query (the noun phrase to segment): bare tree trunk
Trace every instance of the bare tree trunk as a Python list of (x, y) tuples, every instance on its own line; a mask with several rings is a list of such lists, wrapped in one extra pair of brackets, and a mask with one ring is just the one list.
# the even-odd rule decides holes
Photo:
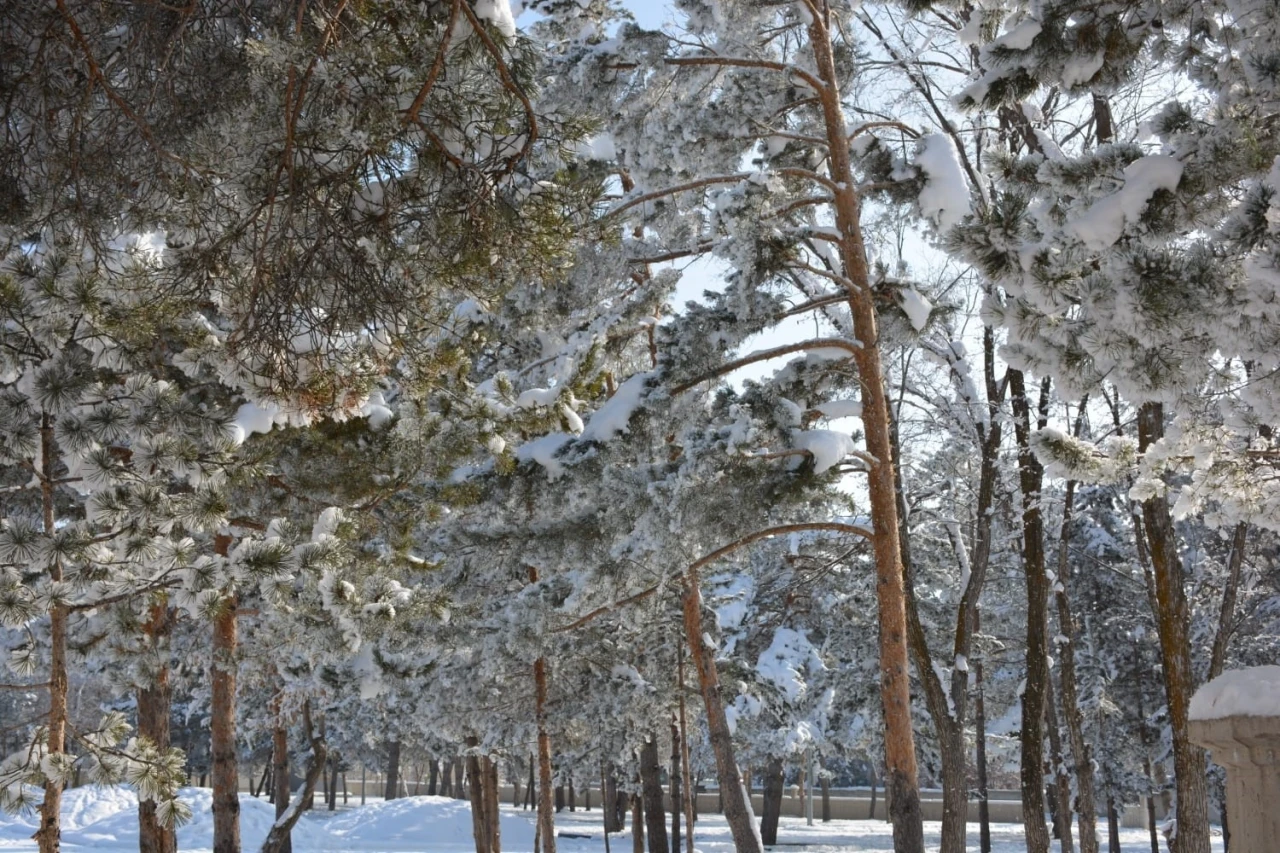
[[(291, 794), (288, 742), (288, 725), (282, 715), (281, 698), (277, 695), (273, 709), (274, 720), (273, 729), (273, 762), (275, 818), (278, 822), (288, 811)], [(279, 844), (279, 853), (291, 853), (291, 835), (286, 835)]]
[(1070, 742), (1077, 786), (1077, 808), (1081, 853), (1099, 853), (1097, 834), (1097, 811), (1094, 787), (1093, 761), (1090, 746), (1085, 738), (1075, 662), (1075, 626), (1067, 586), (1071, 572), (1069, 555), (1070, 525), (1076, 483), (1070, 480), (1065, 487), (1063, 518), (1059, 539), (1057, 582), (1055, 586), (1055, 600), (1058, 612), (1059, 630), (1062, 640), (1059, 650), (1062, 691), (1062, 713)]
[(684, 644), (680, 644), (677, 649), (678, 701), (680, 753), (681, 772), (686, 792), (686, 853), (694, 853), (694, 827), (697, 803), (697, 786), (692, 779), (690, 754), (688, 740), (687, 714), (685, 692), (685, 675)]
[(716, 759), (718, 779), (726, 818), (737, 853), (763, 853), (752, 823), (751, 803), (743, 784), (735, 758), (714, 655), (705, 648), (702, 625), (702, 602), (699, 573), (692, 565), (686, 572), (683, 600), (684, 627), (705, 708), (710, 742)]
[(468, 766), (470, 800), (473, 831), (476, 853), (491, 853), (491, 835), (489, 827), (489, 817), (486, 812), (487, 805), (480, 766), (480, 757), (474, 752), (479, 742), (477, 736), (467, 736), (466, 741), (468, 752), (466, 758)]
[(286, 842), (290, 840), (291, 830), (301, 817), (306, 802), (313, 797), (316, 786), (324, 773), (327, 755), (327, 745), (323, 733), (313, 730), (310, 709), (310, 700), (304, 703), (302, 712), (304, 729), (311, 746), (312, 753), (304, 780), (303, 790), (294, 805), (277, 818), (263, 843), (260, 853), (281, 853)]
[(625, 829), (627, 808), (626, 795), (619, 790), (616, 775), (616, 770), (611, 764), (602, 769), (602, 800), (605, 812), (604, 821), (607, 832), (618, 833)]
[[(55, 603), (50, 612), (50, 674), (48, 687), (49, 703), (45, 749), (50, 756), (66, 752), (68, 675), (67, 668), (67, 632), (69, 609), (65, 604)], [(54, 501), (57, 452), (52, 415), (42, 414), (40, 433), (41, 447), (41, 466), (40, 477), (43, 517), (43, 532), (46, 537), (54, 536), (57, 528)], [(60, 812), (63, 782), (49, 780), (43, 786), (40, 825), (34, 835), (40, 853), (56, 853), (60, 852), (61, 829)], [(61, 583), (63, 579), (63, 567), (60, 559), (54, 559), (49, 569), (50, 582)]]
[[(1059, 839), (1062, 853), (1074, 853), (1074, 847), (1071, 820), (1072, 813), (1070, 779), (1066, 769), (1054, 689), (1051, 680), (1045, 687), (1045, 709), (1047, 732), (1049, 737), (1050, 747), (1051, 788), (1054, 806), (1051, 810), (1053, 816), (1055, 836)], [(1046, 648), (1049, 642), (1046, 636)]]
[(401, 744), (397, 739), (389, 741), (387, 747), (388, 751), (386, 777), (384, 791), (384, 800), (391, 801), (398, 797), (401, 756)]
[(643, 811), (641, 799), (638, 795), (631, 795), (632, 830), (632, 842), (633, 853), (645, 853)]
[[(974, 663), (975, 685), (976, 690), (974, 718), (976, 750), (976, 763), (980, 840), (980, 853), (991, 853), (991, 838), (987, 758), (986, 747), (986, 722), (984, 684), (984, 670), (982, 658), (978, 657)], [(979, 623), (975, 621), (975, 634), (979, 629)]]
[(670, 759), (669, 780), (672, 816), (670, 853), (681, 853), (681, 822), (684, 805), (682, 797), (683, 792), (681, 782), (682, 774), (681, 769), (682, 763), (680, 759), (680, 733), (678, 725), (678, 718), (673, 716), (670, 728), (672, 743)]
[(1113, 796), (1108, 795), (1107, 800), (1108, 846), (1108, 853), (1121, 853), (1121, 848), (1119, 830), (1119, 816), (1117, 807)]
[(490, 835), (489, 846), (491, 853), (500, 853), (501, 847), (499, 801), (500, 797), (498, 767), (497, 762), (488, 757), (484, 757), (481, 761), (485, 810)]
[[(428, 767), (428, 796), (437, 796), (440, 766), (439, 759), (433, 757), (430, 759)], [(517, 782), (515, 786), (517, 801), (518, 799), (519, 786)]]
[(1026, 839), (1029, 853), (1049, 853), (1050, 839), (1044, 820), (1045, 811), (1043, 761), (1045, 691), (1049, 678), (1045, 632), (1047, 612), (1048, 584), (1045, 568), (1043, 524), (1040, 503), (1043, 469), (1030, 447), (1031, 419), (1024, 378), (1020, 370), (1008, 372), (1019, 460), (1019, 474), (1022, 499), (1023, 558), (1027, 601), (1026, 644), (1026, 677), (1021, 710), (1021, 785)]
[(338, 778), (339, 774), (339, 762), (336, 757), (330, 757), (329, 762), (330, 770), (327, 810), (336, 812)]
[[(138, 733), (162, 751), (170, 746), (171, 689), (169, 675), (167, 640), (172, 622), (169, 608), (163, 600), (152, 602), (149, 618), (144, 630), (150, 644), (160, 659), (160, 665), (149, 686), (138, 691), (137, 703)], [(154, 800), (139, 801), (139, 853), (176, 853), (176, 834), (173, 828), (164, 826), (157, 817), (157, 805)]]
[(830, 783), (830, 777), (825, 773), (820, 776), (821, 794), (821, 821), (825, 823), (832, 821), (831, 810)]
[[(237, 752), (235, 731), (237, 662), (236, 658), (238, 642), (236, 611), (238, 600), (235, 592), (227, 594), (214, 621), (211, 679), (211, 768), (214, 853), (240, 853), (240, 808), (238, 791)], [(225, 559), (229, 552), (232, 536), (220, 534), (215, 536), (214, 551)]]
[(1235, 527), (1230, 552), (1227, 563), (1227, 576), (1225, 580), (1220, 607), (1218, 625), (1215, 633), (1207, 679), (1212, 680), (1223, 673), (1231, 636), (1234, 632), (1235, 609), (1247, 541), (1248, 523), (1242, 522)]
[(453, 785), (452, 787), (453, 797), (460, 800), (468, 798), (464, 784), (464, 773), (465, 763), (460, 757), (453, 763), (454, 775)]
[(538, 823), (542, 847), (541, 853), (555, 853), (556, 847), (554, 819), (552, 765), (550, 739), (547, 724), (547, 713), (548, 689), (545, 658), (539, 657), (535, 662), (534, 670), (535, 680), (535, 712), (537, 727), (538, 764), (539, 768)]
[(781, 758), (770, 756), (765, 765), (763, 784), (763, 801), (760, 831), (764, 845), (769, 846), (776, 845), (784, 785), (783, 770), (783, 762)]
[(905, 593), (890, 428), (890, 416), (879, 344), (879, 330), (861, 224), (861, 199), (849, 155), (848, 132), (827, 20), (822, 15), (811, 15), (809, 36), (821, 89), (815, 92), (822, 108), (828, 143), (828, 170), (831, 181), (840, 253), (855, 335), (860, 344), (852, 356), (862, 381), (862, 412), (866, 450), (873, 461), (867, 483), (874, 533), (872, 543), (876, 561), (882, 710), (885, 733), (885, 760), (896, 853), (924, 853), (918, 775), (911, 716)]
[(660, 780), (660, 768), (656, 737), (656, 733), (652, 733), (639, 751), (639, 769), (642, 785), (643, 801), (649, 853), (669, 853), (663, 800), (664, 796)]
[[(1188, 714), (1190, 701), (1196, 685), (1190, 650), (1190, 616), (1184, 588), (1184, 571), (1166, 495), (1162, 493), (1143, 502), (1142, 513), (1155, 581), (1158, 610), (1156, 614), (1163, 662), (1163, 673), (1172, 739), (1175, 772), (1177, 833), (1172, 845), (1173, 853), (1206, 853), (1210, 850), (1206, 785), (1207, 763), (1203, 749), (1191, 742), (1188, 735)], [(1163, 408), (1159, 403), (1145, 403), (1138, 412), (1139, 451), (1143, 453), (1164, 435)]]

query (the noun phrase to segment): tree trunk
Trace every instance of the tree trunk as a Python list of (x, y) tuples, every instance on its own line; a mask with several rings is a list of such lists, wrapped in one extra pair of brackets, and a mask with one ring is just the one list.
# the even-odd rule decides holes
[(1242, 521), (1235, 528), (1227, 564), (1227, 577), (1225, 581), (1220, 606), (1218, 625), (1215, 633), (1207, 679), (1211, 680), (1222, 674), (1225, 667), (1230, 640), (1235, 628), (1235, 609), (1242, 570), (1243, 559), (1247, 543), (1248, 524)]
[(547, 714), (548, 688), (545, 658), (539, 657), (535, 662), (534, 670), (535, 682), (535, 713), (537, 729), (538, 762), (539, 772), (538, 811), (537, 817), (542, 847), (541, 853), (555, 853), (556, 848), (553, 803), (553, 791), (551, 747), (547, 723)]
[(821, 794), (821, 821), (825, 823), (832, 821), (831, 810), (830, 783), (830, 777), (824, 773), (820, 776)]
[(462, 800), (467, 798), (467, 794), (464, 785), (464, 773), (465, 763), (460, 757), (453, 763), (454, 777), (452, 789), (454, 799)]
[(286, 849), (284, 845), (290, 841), (290, 833), (304, 812), (303, 804), (313, 797), (316, 786), (324, 773), (327, 756), (327, 745), (323, 733), (313, 731), (309, 700), (304, 703), (302, 714), (304, 729), (311, 746), (312, 755), (308, 765), (301, 794), (293, 806), (277, 817), (262, 846), (261, 853), (279, 853)]
[[(440, 764), (438, 759), (434, 757), (430, 759), (428, 767), (428, 796), (437, 796), (439, 778)], [(515, 787), (517, 799), (518, 798), (519, 786), (517, 783)]]
[(668, 841), (665, 823), (664, 794), (660, 780), (660, 768), (656, 738), (656, 734), (651, 734), (639, 751), (639, 769), (642, 785), (643, 801), (649, 853), (668, 853)]
[(566, 805), (565, 786), (562, 784), (554, 786), (554, 804), (556, 813), (563, 811)]
[[(281, 700), (278, 696), (274, 704), (273, 749), (273, 762), (275, 818), (278, 823), (289, 809), (291, 793), (288, 744), (288, 730), (287, 723), (282, 717)], [(286, 835), (279, 844), (279, 853), (291, 853), (291, 836)]]
[(631, 795), (631, 804), (633, 853), (645, 853), (643, 811), (641, 799), (638, 795)]
[(1027, 600), (1025, 685), (1022, 697), (1020, 742), (1022, 755), (1020, 776), (1026, 840), (1029, 853), (1049, 853), (1050, 839), (1044, 820), (1045, 811), (1043, 761), (1045, 691), (1049, 677), (1045, 632), (1047, 612), (1048, 584), (1045, 568), (1043, 524), (1040, 503), (1043, 469), (1030, 447), (1031, 419), (1024, 378), (1020, 371), (1010, 370), (1008, 374), (1019, 459), (1019, 476), (1022, 501), (1023, 558)]
[(602, 784), (602, 800), (605, 812), (604, 821), (607, 832), (618, 833), (624, 831), (626, 823), (626, 814), (627, 808), (626, 795), (618, 790), (616, 771), (613, 765), (608, 765), (604, 772)]
[(815, 93), (822, 107), (828, 144), (828, 167), (842, 264), (855, 336), (860, 343), (853, 356), (862, 384), (862, 413), (866, 450), (872, 460), (867, 485), (874, 533), (872, 543), (876, 561), (879, 626), (879, 648), (886, 771), (896, 853), (924, 853), (918, 776), (911, 717), (909, 664), (903, 571), (890, 432), (890, 413), (884, 385), (877, 316), (861, 223), (861, 201), (850, 159), (847, 122), (843, 110), (830, 32), (822, 15), (810, 15), (809, 34), (818, 76), (825, 85)]
[[(236, 612), (238, 598), (235, 592), (227, 594), (214, 621), (211, 675), (211, 769), (214, 853), (240, 853), (240, 808), (238, 790), (236, 727), (237, 629)], [(215, 536), (214, 549), (219, 556), (228, 557), (232, 536), (220, 534)]]
[[(975, 712), (974, 717), (976, 752), (975, 758), (977, 779), (980, 840), (980, 853), (992, 853), (991, 840), (988, 774), (986, 747), (986, 723), (984, 685), (984, 672), (982, 658), (978, 657), (973, 665), (975, 677)], [(980, 625), (975, 622), (975, 634)]]
[(874, 820), (876, 811), (878, 782), (876, 771), (873, 762), (871, 773), (871, 792), (869, 808), (869, 819)]
[(682, 764), (680, 754), (680, 733), (677, 718), (673, 717), (670, 729), (672, 744), (670, 759), (669, 781), (672, 814), (671, 843), (670, 853), (681, 853), (681, 822), (684, 805), (682, 797), (683, 792), (681, 783), (682, 773)]
[(729, 827), (737, 853), (763, 853), (760, 842), (754, 831), (750, 799), (741, 778), (735, 757), (714, 657), (704, 645), (702, 622), (702, 602), (699, 573), (692, 565), (686, 572), (683, 599), (684, 628), (704, 705), (710, 742), (715, 756), (724, 814)]
[(398, 784), (400, 772), (401, 752), (401, 743), (397, 740), (388, 741), (388, 746), (386, 778), (384, 790), (384, 800), (390, 801), (398, 798)]
[(770, 756), (765, 765), (763, 784), (763, 798), (760, 832), (764, 846), (777, 845), (777, 838), (784, 786), (783, 759)]
[[(1156, 615), (1162, 655), (1164, 683), (1171, 730), (1175, 773), (1177, 834), (1172, 845), (1173, 853), (1206, 853), (1210, 850), (1206, 785), (1207, 763), (1203, 749), (1191, 742), (1188, 735), (1188, 709), (1196, 684), (1190, 649), (1190, 617), (1183, 583), (1184, 571), (1166, 495), (1162, 493), (1143, 502), (1142, 513), (1154, 576), (1159, 609)], [(1138, 418), (1139, 452), (1144, 453), (1164, 435), (1163, 406), (1157, 403), (1145, 403), (1140, 410)]]
[[(148, 688), (138, 690), (137, 701), (138, 735), (146, 738), (162, 752), (170, 747), (171, 690), (169, 675), (167, 638), (173, 622), (167, 603), (161, 600), (152, 603), (148, 622), (144, 629), (150, 644), (159, 658), (159, 666)], [(164, 826), (157, 817), (157, 805), (153, 799), (139, 802), (139, 853), (176, 853), (176, 834), (173, 828)]]
[(501, 848), (500, 837), (500, 813), (499, 802), (500, 796), (498, 767), (497, 762), (486, 756), (482, 758), (481, 764), (485, 810), (490, 835), (489, 846), (491, 853), (500, 853)]
[(328, 811), (336, 811), (338, 778), (339, 774), (339, 761), (332, 756), (329, 760), (330, 769), (329, 786), (329, 797), (327, 807)]
[(1081, 853), (1099, 853), (1097, 834), (1097, 811), (1094, 787), (1093, 761), (1090, 746), (1085, 738), (1075, 662), (1075, 626), (1067, 586), (1070, 579), (1071, 567), (1069, 556), (1070, 528), (1075, 482), (1070, 480), (1065, 487), (1063, 518), (1059, 539), (1058, 574), (1055, 592), (1060, 634), (1063, 640), (1058, 650), (1060, 658), (1060, 677), (1062, 688), (1062, 715), (1067, 729), (1077, 786), (1077, 811)]
[[(55, 604), (50, 611), (50, 674), (48, 687), (49, 701), (45, 747), (50, 756), (66, 752), (68, 676), (67, 667), (67, 631), (69, 611), (65, 604)], [(57, 529), (54, 500), (56, 468), (58, 450), (54, 434), (54, 421), (51, 415), (43, 414), (40, 432), (41, 448), (41, 469), (40, 476), (43, 517), (43, 530), (45, 537), (53, 537)], [(40, 809), (40, 825), (34, 836), (40, 853), (56, 853), (60, 851), (62, 780), (49, 780), (43, 786), (43, 800)], [(50, 582), (61, 583), (63, 579), (63, 567), (60, 559), (54, 559), (49, 569)]]
[(476, 853), (492, 853), (491, 844), (490, 818), (487, 812), (488, 803), (485, 794), (479, 756), (474, 752), (479, 742), (477, 736), (467, 736), (466, 741), (468, 748), (466, 759), (468, 767), (470, 801), (473, 831)]
[[(1050, 766), (1052, 809), (1055, 830), (1055, 837), (1059, 839), (1061, 853), (1074, 853), (1074, 847), (1071, 820), (1072, 811), (1070, 779), (1065, 764), (1061, 734), (1053, 685), (1050, 681), (1045, 687), (1045, 708), (1046, 722), (1050, 745)], [(1048, 647), (1048, 639), (1046, 635), (1046, 647)]]
[(1120, 835), (1119, 833), (1120, 825), (1118, 810), (1113, 796), (1109, 795), (1107, 799), (1108, 845), (1108, 853), (1121, 853)]

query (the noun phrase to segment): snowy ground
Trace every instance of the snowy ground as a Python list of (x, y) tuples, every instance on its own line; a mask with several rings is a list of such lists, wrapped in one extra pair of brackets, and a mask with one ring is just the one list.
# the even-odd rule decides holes
[[(371, 801), (365, 806), (350, 806), (333, 813), (322, 811), (307, 813), (293, 832), (294, 853), (341, 851), (348, 853), (461, 853), (473, 850), (469, 808), (465, 802), (436, 797), (412, 797), (389, 802)], [(76, 788), (65, 793), (63, 848), (67, 853), (137, 851), (136, 800), (128, 788)], [(782, 818), (779, 850), (830, 851), (892, 851), (891, 829), (883, 821), (840, 821), (808, 827), (803, 819)], [(557, 846), (560, 853), (604, 853), (600, 810), (559, 813), (556, 818), (558, 832), (591, 836), (586, 838), (559, 837)], [(194, 819), (179, 831), (179, 848), (182, 853), (204, 853), (211, 849), (212, 825), (209, 789), (184, 789), (182, 796), (193, 807)], [(532, 813), (503, 806), (501, 840), (504, 853), (527, 853), (533, 846)], [(273, 819), (273, 806), (242, 794), (242, 843), (246, 853), (259, 847)], [(0, 852), (31, 853), (37, 849), (30, 837), (36, 827), (36, 816), (0, 816)], [(696, 848), (703, 853), (732, 853), (733, 848), (726, 825), (718, 815), (702, 815), (697, 825)], [(1024, 853), (1021, 826), (1000, 824), (992, 826), (994, 853)], [(1149, 850), (1146, 831), (1123, 830), (1123, 850), (1142, 851)], [(610, 836), (612, 852), (630, 853), (632, 845), (627, 833)], [(926, 824), (926, 841), (937, 845), (938, 823)], [(977, 850), (977, 826), (970, 825), (970, 850)], [(1214, 837), (1214, 852), (1222, 851), (1221, 837)]]

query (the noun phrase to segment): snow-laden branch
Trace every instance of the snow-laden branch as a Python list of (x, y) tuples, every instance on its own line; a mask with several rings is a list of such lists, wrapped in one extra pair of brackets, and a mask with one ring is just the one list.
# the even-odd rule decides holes
[(671, 389), (674, 394), (684, 393), (699, 384), (725, 375), (745, 366), (798, 352), (822, 349), (840, 349), (848, 352), (850, 357), (858, 352), (861, 346), (858, 342), (842, 338), (821, 338), (753, 352), (680, 384)]

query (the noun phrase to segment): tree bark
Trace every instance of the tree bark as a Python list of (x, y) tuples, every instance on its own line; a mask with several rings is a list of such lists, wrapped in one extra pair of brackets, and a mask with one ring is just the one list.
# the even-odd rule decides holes
[(1222, 674), (1224, 670), (1231, 637), (1234, 632), (1235, 610), (1242, 570), (1243, 559), (1247, 544), (1248, 523), (1240, 522), (1234, 530), (1231, 548), (1227, 563), (1227, 576), (1225, 580), (1220, 607), (1218, 625), (1215, 633), (1207, 679), (1211, 680)]
[(535, 714), (536, 718), (539, 774), (538, 813), (537, 817), (543, 853), (555, 853), (556, 847), (554, 819), (551, 746), (547, 723), (548, 687), (545, 658), (539, 657), (535, 662), (534, 670), (535, 682)]
[[(991, 840), (989, 794), (986, 742), (986, 720), (984, 686), (984, 669), (981, 655), (973, 663), (975, 678), (975, 712), (974, 717), (976, 752), (975, 758), (977, 779), (980, 840), (980, 853), (991, 853)], [(980, 611), (975, 622), (975, 634), (980, 628)]]
[[(273, 728), (273, 766), (274, 788), (273, 797), (276, 821), (280, 821), (289, 808), (291, 794), (288, 741), (288, 725), (282, 714), (281, 699), (278, 695), (273, 704), (274, 723)], [(286, 835), (279, 844), (279, 853), (291, 853), (291, 835)]]
[(1099, 853), (1097, 834), (1097, 813), (1091, 748), (1084, 735), (1083, 714), (1081, 710), (1075, 661), (1075, 636), (1076, 630), (1067, 587), (1071, 572), (1069, 555), (1070, 525), (1076, 482), (1068, 481), (1065, 488), (1063, 518), (1059, 541), (1057, 582), (1055, 586), (1055, 601), (1057, 608), (1060, 634), (1063, 639), (1059, 649), (1062, 692), (1062, 714), (1067, 729), (1075, 772), (1077, 793), (1077, 811), (1081, 853)]
[(500, 853), (501, 848), (500, 817), (499, 801), (500, 797), (498, 767), (497, 762), (486, 756), (481, 761), (485, 810), (490, 835), (489, 846), (491, 853)]
[(1009, 370), (1009, 380), (1019, 462), (1019, 477), (1022, 500), (1023, 559), (1027, 601), (1026, 642), (1026, 679), (1022, 697), (1020, 742), (1022, 755), (1020, 772), (1025, 831), (1028, 853), (1049, 853), (1050, 839), (1044, 820), (1045, 811), (1043, 761), (1045, 689), (1049, 678), (1045, 637), (1048, 585), (1045, 568), (1043, 524), (1040, 503), (1043, 469), (1030, 447), (1031, 419), (1024, 378), (1020, 371)]
[(680, 731), (678, 725), (677, 718), (673, 717), (670, 729), (672, 744), (670, 759), (669, 780), (672, 814), (671, 843), (671, 853), (681, 853), (681, 821), (684, 808), (683, 793), (681, 782), (682, 776), (680, 752)]
[(474, 752), (479, 742), (477, 737), (473, 735), (466, 738), (468, 749), (466, 759), (468, 767), (470, 801), (473, 831), (476, 853), (495, 853), (491, 847), (490, 817), (487, 813), (488, 804), (485, 794), (479, 756)]
[[(167, 638), (172, 624), (172, 616), (166, 603), (161, 599), (151, 604), (149, 618), (144, 630), (150, 644), (160, 658), (160, 665), (149, 686), (138, 691), (137, 700), (138, 735), (146, 738), (161, 751), (168, 750), (170, 742), (171, 687), (169, 677)], [(139, 801), (139, 853), (176, 853), (176, 834), (173, 828), (164, 826), (157, 817), (157, 805), (154, 800)]]
[(330, 771), (327, 810), (336, 812), (338, 778), (339, 774), (339, 761), (334, 757), (330, 757), (329, 762)]
[(386, 778), (384, 790), (384, 800), (391, 801), (398, 797), (398, 785), (400, 773), (401, 753), (401, 743), (397, 740), (388, 741), (388, 748)]
[(763, 784), (763, 799), (760, 832), (763, 843), (767, 846), (776, 845), (784, 787), (783, 762), (781, 758), (770, 756), (765, 765)]
[[(437, 796), (439, 775), (440, 768), (439, 759), (433, 757), (430, 759), (428, 767), (428, 796)], [(519, 786), (517, 782), (515, 786), (517, 800), (518, 798)]]
[(458, 759), (454, 764), (453, 798), (461, 800), (467, 798), (466, 791), (464, 785), (464, 769), (465, 765), (462, 759)]
[(645, 853), (643, 810), (641, 799), (638, 795), (631, 795), (631, 804), (633, 853)]
[[(1158, 609), (1156, 614), (1163, 665), (1162, 669), (1171, 730), (1175, 773), (1177, 834), (1172, 844), (1173, 853), (1206, 853), (1210, 850), (1206, 784), (1207, 764), (1204, 751), (1189, 740), (1188, 732), (1189, 704), (1196, 685), (1190, 650), (1190, 616), (1184, 588), (1184, 571), (1166, 495), (1162, 493), (1143, 502), (1142, 513), (1154, 576)], [(1138, 412), (1139, 453), (1144, 453), (1164, 435), (1163, 406), (1157, 403), (1145, 403)]]
[(665, 822), (664, 794), (660, 780), (660, 768), (656, 738), (656, 734), (651, 734), (639, 750), (639, 769), (642, 785), (643, 801), (649, 853), (669, 853), (667, 832)]
[(310, 744), (312, 753), (304, 780), (303, 790), (293, 806), (277, 817), (262, 846), (261, 853), (281, 853), (286, 842), (291, 842), (290, 838), (291, 830), (301, 817), (304, 811), (303, 805), (313, 796), (317, 784), (324, 773), (327, 755), (327, 744), (323, 733), (315, 731), (312, 724), (309, 699), (303, 706), (303, 725)]
[(879, 329), (861, 223), (861, 200), (849, 153), (847, 121), (844, 114), (830, 32), (823, 15), (810, 15), (809, 36), (821, 89), (815, 92), (822, 108), (827, 139), (828, 173), (834, 185), (833, 198), (838, 241), (855, 336), (861, 345), (852, 356), (862, 381), (862, 412), (866, 450), (873, 461), (868, 474), (868, 492), (874, 532), (872, 543), (876, 562), (879, 623), (880, 687), (884, 728), (886, 774), (896, 853), (924, 853), (918, 774), (911, 717), (909, 664), (902, 556), (900, 551), (893, 455), (890, 438), (890, 418), (879, 345)]
[(602, 801), (604, 805), (605, 813), (604, 823), (607, 832), (616, 833), (625, 831), (627, 806), (626, 797), (618, 788), (615, 768), (610, 764), (605, 771), (602, 792)]
[(679, 729), (681, 772), (686, 792), (685, 816), (686, 820), (686, 853), (694, 853), (694, 828), (697, 806), (697, 786), (692, 779), (692, 774), (688, 735), (685, 675), (684, 644), (680, 644), (678, 648), (677, 660)]
[[(1047, 732), (1050, 744), (1050, 773), (1051, 779), (1050, 792), (1055, 836), (1060, 842), (1061, 853), (1074, 853), (1074, 847), (1071, 820), (1072, 813), (1070, 780), (1065, 764), (1063, 746), (1053, 685), (1051, 680), (1045, 687), (1045, 709)], [(1046, 648), (1050, 646), (1046, 636)]]
[[(50, 610), (50, 671), (48, 688), (49, 702), (45, 747), (49, 756), (66, 752), (68, 676), (67, 665), (67, 630), (70, 609), (64, 604), (55, 604)], [(53, 416), (42, 414), (40, 433), (41, 449), (41, 468), (40, 477), (43, 518), (43, 534), (51, 538), (57, 531), (54, 496), (58, 448), (55, 440)], [(62, 780), (44, 782), (39, 827), (34, 835), (40, 853), (56, 853), (60, 852)], [(60, 583), (63, 579), (63, 567), (60, 559), (54, 559), (49, 570), (50, 581)]]
[(755, 833), (750, 800), (744, 787), (734, 753), (722, 696), (718, 673), (713, 654), (706, 648), (702, 626), (702, 600), (699, 574), (695, 567), (686, 571), (683, 604), (684, 628), (705, 709), (710, 743), (715, 757), (724, 813), (737, 853), (763, 853), (760, 842)]
[[(229, 592), (214, 620), (211, 678), (211, 769), (214, 853), (240, 853), (241, 845), (240, 832), (236, 732), (236, 692), (238, 635), (236, 617), (238, 598), (236, 592)], [(217, 534), (214, 541), (214, 552), (224, 558), (228, 557), (232, 536)]]

